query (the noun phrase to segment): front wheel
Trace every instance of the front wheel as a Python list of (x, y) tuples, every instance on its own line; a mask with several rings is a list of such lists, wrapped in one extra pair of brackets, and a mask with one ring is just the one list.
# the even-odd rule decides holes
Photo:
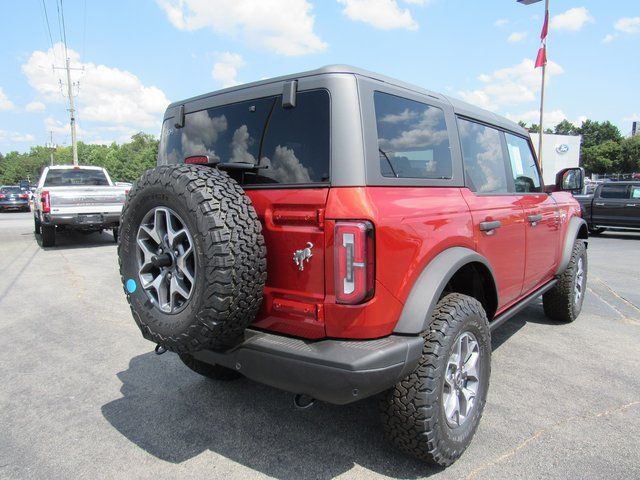
[(566, 323), (573, 322), (580, 314), (586, 291), (587, 275), (588, 266), (586, 245), (583, 240), (577, 239), (574, 245), (570, 260), (568, 265), (564, 272), (560, 275), (556, 284), (553, 288), (543, 295), (543, 306), (545, 314), (550, 318), (556, 321)]
[(448, 466), (460, 457), (470, 443), (478, 426), (484, 407), (488, 390), (490, 374), (491, 339), (487, 316), (481, 304), (474, 298), (453, 292), (440, 300), (433, 315), (430, 327), (424, 334), (425, 341), (422, 357), (416, 369), (407, 377), (387, 392), (381, 401), (381, 417), (386, 434), (397, 447), (415, 457), (433, 464)]

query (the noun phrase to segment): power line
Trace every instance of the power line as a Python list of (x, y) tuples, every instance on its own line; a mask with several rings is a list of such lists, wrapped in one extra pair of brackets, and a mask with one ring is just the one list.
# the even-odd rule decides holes
[(66, 31), (65, 20), (64, 15), (63, 0), (59, 0), (60, 6), (61, 16), (62, 20), (63, 34), (65, 50), (65, 55), (68, 56), (67, 51), (67, 44)]
[(51, 29), (50, 28), (50, 24), (46, 7), (45, 0), (42, 0), (42, 7), (43, 7), (46, 24), (47, 29), (50, 42), (52, 49), (53, 52), (54, 50), (53, 45), (54, 45), (52, 37)]

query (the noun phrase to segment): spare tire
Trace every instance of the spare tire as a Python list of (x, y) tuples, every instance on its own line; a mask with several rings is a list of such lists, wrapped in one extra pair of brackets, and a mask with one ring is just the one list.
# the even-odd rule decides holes
[(121, 278), (133, 316), (144, 337), (177, 353), (188, 353), (207, 348), (227, 348), (243, 336), (243, 332), (254, 319), (261, 304), (266, 276), (266, 250), (260, 223), (250, 200), (239, 185), (224, 172), (208, 166), (162, 166), (146, 171), (129, 192), (122, 214), (118, 252)]

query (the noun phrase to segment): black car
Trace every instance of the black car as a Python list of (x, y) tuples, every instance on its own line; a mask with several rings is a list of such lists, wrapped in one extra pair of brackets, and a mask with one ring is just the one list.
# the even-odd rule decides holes
[(640, 230), (640, 182), (636, 181), (605, 182), (597, 186), (593, 195), (574, 195), (581, 205), (583, 218), (587, 221), (589, 231), (593, 234), (598, 234), (609, 228), (629, 230)]
[(30, 211), (29, 200), (29, 196), (27, 192), (23, 190), (18, 186), (7, 186), (0, 188), (0, 211), (17, 210)]

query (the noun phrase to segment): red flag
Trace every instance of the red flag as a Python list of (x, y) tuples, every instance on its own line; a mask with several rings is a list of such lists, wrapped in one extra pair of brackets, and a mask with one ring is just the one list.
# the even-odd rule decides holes
[(548, 32), (548, 12), (546, 12), (544, 22), (541, 33), (541, 39), (544, 41), (546, 39)]
[(538, 52), (535, 64), (535, 68), (542, 67), (546, 65), (547, 64), (546, 51), (546, 46), (544, 45), (542, 46), (541, 46)]

